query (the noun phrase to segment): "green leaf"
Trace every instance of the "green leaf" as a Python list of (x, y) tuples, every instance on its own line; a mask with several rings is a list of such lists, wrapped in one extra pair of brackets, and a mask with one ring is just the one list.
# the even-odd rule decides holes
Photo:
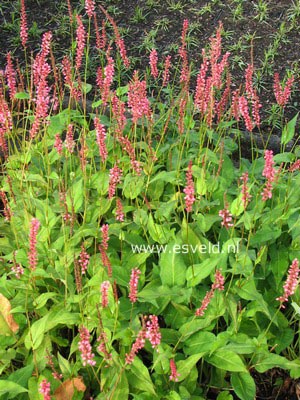
[(125, 372), (127, 376), (131, 386), (140, 390), (143, 392), (147, 392), (152, 394), (152, 395), (156, 397), (156, 393), (155, 388), (150, 376), (148, 369), (138, 357), (135, 357), (134, 362), (130, 365), (130, 369)]
[(25, 388), (27, 388), (29, 378), (33, 375), (32, 374), (34, 368), (34, 364), (32, 363), (27, 366), (23, 368), (19, 369), (9, 375), (8, 380), (13, 382)]
[(293, 362), (290, 361), (283, 357), (282, 356), (271, 353), (263, 352), (259, 352), (256, 356), (253, 361), (253, 365), (254, 365), (256, 370), (260, 373), (263, 373), (272, 368), (277, 367), (285, 369), (289, 369), (293, 367)]
[[(160, 244), (164, 244), (168, 242), (169, 240), (173, 235), (173, 233), (166, 224), (164, 225), (154, 223), (154, 221), (152, 215), (150, 214), (148, 218), (147, 228), (152, 239), (156, 242)], [(165, 250), (160, 247), (158, 248), (162, 250)]]
[(107, 368), (101, 368), (101, 385), (103, 389), (101, 395), (98, 396), (97, 399), (105, 400), (109, 399), (113, 400), (117, 400), (121, 399), (127, 400), (129, 395), (129, 389), (128, 380), (125, 372), (121, 370), (121, 368), (117, 366), (113, 367)]
[(227, 350), (223, 349), (218, 349), (210, 356), (206, 356), (205, 359), (208, 363), (213, 365), (218, 368), (228, 371), (239, 372), (246, 372), (246, 369), (244, 364), (242, 360), (237, 354), (232, 351)]
[(26, 99), (30, 99), (30, 97), (29, 93), (25, 92), (19, 92), (15, 94), (14, 97), (15, 99), (19, 99), (21, 100)]
[(141, 193), (144, 188), (144, 180), (143, 176), (136, 176), (131, 174), (127, 174), (124, 180), (123, 189), (123, 193), (126, 198), (133, 199), (137, 198), (137, 196)]
[(296, 124), (299, 113), (299, 111), (294, 117), (292, 120), (290, 120), (284, 128), (281, 137), (281, 144), (285, 145), (290, 142), (293, 138), (294, 137)]
[[(79, 212), (82, 206), (84, 199), (83, 183), (83, 179), (79, 179), (76, 183), (73, 184), (71, 194), (72, 192), (71, 196), (73, 200), (73, 204), (75, 213)], [(72, 208), (73, 207), (69, 208), (72, 209)]]
[(178, 377), (178, 381), (180, 382), (184, 380), (189, 374), (196, 363), (202, 358), (205, 353), (203, 352), (199, 353), (198, 351), (198, 353), (193, 355), (189, 357), (185, 360), (180, 360), (177, 364), (177, 371), (180, 376)]
[(202, 352), (209, 352), (212, 348), (213, 343), (215, 342), (216, 338), (214, 334), (210, 332), (201, 331), (196, 333), (187, 339), (184, 343), (184, 350), (185, 354), (189, 355), (198, 354), (200, 349), (201, 351)]
[(233, 396), (227, 391), (224, 391), (220, 393), (219, 394), (217, 398), (217, 400), (233, 400)]
[(232, 373), (231, 378), (231, 383), (235, 392), (240, 399), (243, 400), (253, 400), (255, 399), (256, 391), (256, 386), (254, 380), (248, 371), (247, 373)]
[(11, 399), (15, 398), (18, 394), (28, 392), (28, 390), (20, 385), (14, 382), (7, 380), (0, 380), (0, 396), (7, 394), (6, 395), (5, 399)]
[(84, 94), (86, 94), (90, 92), (92, 88), (92, 85), (88, 83), (82, 82), (81, 83), (81, 87)]
[(188, 283), (188, 287), (193, 287), (197, 285), (204, 279), (211, 274), (211, 273), (216, 267), (219, 263), (219, 259), (216, 257), (212, 258), (209, 258), (203, 261), (202, 263), (193, 265), (189, 267), (186, 274), (186, 278)]
[(70, 376), (72, 372), (71, 367), (69, 361), (62, 356), (61, 355), (60, 353), (57, 353), (58, 361), (60, 369), (65, 379), (69, 377)]
[(176, 252), (174, 249), (175, 243), (171, 243), (166, 247), (165, 251), (161, 255), (159, 263), (160, 269), (160, 274), (161, 280), (163, 285), (170, 286), (182, 286), (185, 284), (186, 266), (183, 258), (181, 254)]
[(40, 346), (43, 340), (45, 333), (52, 329), (60, 324), (67, 325), (74, 325), (80, 322), (79, 314), (71, 313), (67, 311), (56, 310), (51, 311), (42, 318), (35, 322), (31, 325), (30, 332), (26, 335), (25, 340), (25, 345), (27, 349), (31, 349), (35, 350)]
[(37, 297), (34, 302), (35, 309), (39, 309), (43, 307), (47, 302), (50, 299), (57, 297), (57, 293), (51, 292), (46, 292), (48, 293), (44, 293)]
[(258, 244), (260, 245), (268, 241), (275, 240), (281, 235), (281, 230), (282, 229), (273, 227), (265, 226), (254, 234), (251, 239), (250, 242), (251, 246), (257, 245)]
[(116, 89), (116, 92), (117, 96), (121, 96), (127, 93), (128, 91), (129, 86), (127, 85), (125, 86), (121, 86)]

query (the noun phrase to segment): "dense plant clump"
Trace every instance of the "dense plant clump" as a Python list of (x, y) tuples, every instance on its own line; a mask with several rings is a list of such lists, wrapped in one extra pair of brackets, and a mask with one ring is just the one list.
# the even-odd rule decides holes
[[(21, 1), (20, 35), (27, 65), (24, 72), (9, 52), (6, 66), (0, 75), (0, 145), (1, 157), (0, 198), (2, 203), (0, 244), (1, 268), (0, 295), (0, 397), (24, 399), (205, 399), (215, 393), (215, 398), (253, 400), (257, 391), (253, 373), (263, 373), (275, 367), (285, 369), (292, 379), (300, 379), (298, 328), (300, 299), (298, 293), (300, 246), (299, 214), (300, 174), (299, 148), (296, 138), (290, 152), (284, 150), (294, 138), (297, 116), (282, 126), (281, 150), (277, 155), (267, 147), (272, 131), (261, 149), (252, 145), (250, 159), (241, 158), (241, 139), (247, 130), (251, 137), (261, 134), (261, 103), (253, 81), (254, 65), (246, 65), (244, 84), (236, 88), (230, 74), (230, 52), (222, 53), (222, 22), (202, 54), (202, 60), (197, 72), (195, 90), (190, 90), (192, 69), (187, 50), (188, 20), (184, 19), (177, 59), (168, 55), (162, 58), (154, 47), (149, 53), (149, 68), (144, 72), (135, 69), (115, 21), (103, 7), (102, 28), (96, 31), (96, 44), (89, 41), (96, 18), (94, 1), (85, 1), (85, 13), (76, 16), (68, 2), (71, 31), (74, 36), (72, 50), (58, 64), (52, 49), (52, 32), (43, 34), (39, 53), (29, 57), (25, 2)], [(296, 81), (293, 77), (281, 78), (274, 74), (274, 99), (283, 122), (285, 109)], [(94, 83), (86, 80), (88, 60), (91, 54), (99, 61)]]

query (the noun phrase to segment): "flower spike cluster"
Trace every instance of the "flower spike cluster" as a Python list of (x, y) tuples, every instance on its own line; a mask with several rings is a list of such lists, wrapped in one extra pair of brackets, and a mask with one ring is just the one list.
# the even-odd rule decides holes
[(297, 258), (295, 258), (292, 263), (289, 269), (287, 279), (283, 287), (284, 288), (284, 292), (282, 296), (278, 297), (279, 298), (275, 299), (281, 302), (281, 308), (285, 308), (285, 307), (282, 302), (287, 302), (289, 297), (293, 295), (294, 294), (298, 284), (300, 270), (299, 267), (299, 262)]

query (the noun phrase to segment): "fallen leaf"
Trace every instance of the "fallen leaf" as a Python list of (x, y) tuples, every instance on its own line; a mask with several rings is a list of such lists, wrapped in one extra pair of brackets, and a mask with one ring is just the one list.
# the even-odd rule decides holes
[(84, 392), (86, 389), (86, 387), (81, 376), (71, 379), (69, 379), (64, 382), (55, 390), (54, 394), (54, 398), (57, 400), (72, 400), (75, 390)]
[[(10, 314), (11, 309), (11, 305), (9, 301), (4, 295), (0, 294), (0, 316), (2, 321), (0, 321), (0, 334), (6, 335), (10, 333), (10, 331), (14, 333), (18, 331), (19, 327), (17, 323), (15, 321), (13, 317), (14, 316)], [(9, 329), (6, 328), (8, 327)]]

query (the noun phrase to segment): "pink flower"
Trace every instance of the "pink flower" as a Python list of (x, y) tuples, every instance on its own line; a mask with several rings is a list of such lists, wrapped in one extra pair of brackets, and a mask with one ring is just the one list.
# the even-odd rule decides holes
[(105, 268), (107, 268), (107, 272), (109, 277), (112, 277), (112, 270), (111, 263), (109, 259), (106, 251), (102, 246), (100, 243), (99, 247), (99, 251), (100, 249), (102, 263)]
[(156, 49), (152, 49), (150, 53), (150, 57), (149, 62), (151, 71), (151, 75), (155, 78), (159, 77), (158, 76), (158, 70), (157, 66), (158, 58)]
[(187, 212), (191, 212), (192, 210), (192, 205), (194, 204), (195, 200), (195, 196), (194, 185), (192, 175), (192, 161), (190, 161), (188, 166), (188, 170), (186, 175), (186, 179), (187, 183), (186, 186), (183, 191), (186, 194), (184, 198), (185, 200), (186, 210)]
[(103, 249), (107, 250), (108, 248), (108, 244), (109, 236), (108, 231), (109, 233), (109, 225), (107, 224), (103, 224), (101, 228), (102, 237), (102, 241), (101, 245)]
[(138, 119), (144, 116), (149, 118), (151, 114), (150, 103), (147, 97), (146, 90), (146, 80), (141, 81), (139, 80), (137, 71), (134, 71), (133, 80), (129, 83), (128, 98), (128, 106), (130, 110), (132, 115), (132, 119), (133, 123), (137, 123)]
[(88, 17), (91, 18), (93, 16), (95, 8), (95, 4), (93, 0), (85, 0), (85, 7)]
[(264, 169), (262, 173), (262, 174), (267, 180), (267, 181), (264, 188), (262, 194), (261, 192), (262, 198), (262, 200), (265, 201), (268, 199), (272, 198), (273, 183), (275, 180), (275, 174), (276, 172), (274, 166), (275, 163), (273, 159), (273, 151), (271, 150), (266, 150), (264, 155), (265, 163)]
[(24, 48), (26, 47), (26, 43), (28, 38), (28, 32), (27, 19), (25, 5), (25, 0), (21, 0), (21, 15), (20, 30), (20, 34), (21, 42)]
[(110, 282), (108, 281), (104, 281), (101, 285), (100, 289), (101, 293), (101, 303), (103, 308), (106, 308), (108, 305), (108, 291), (110, 286)]
[(48, 114), (48, 110), (50, 99), (50, 90), (49, 86), (47, 82), (47, 77), (51, 71), (50, 65), (45, 61), (50, 51), (50, 45), (52, 37), (52, 32), (47, 32), (43, 35), (42, 42), (41, 51), (36, 57), (33, 64), (33, 79), (36, 89), (36, 95), (35, 102), (36, 106), (33, 124), (30, 131), (30, 138), (33, 139), (36, 135), (40, 127), (40, 123), (44, 121)]
[(104, 354), (104, 357), (105, 361), (108, 361), (112, 359), (112, 354), (108, 352), (106, 347), (108, 342), (107, 337), (105, 332), (102, 332), (97, 339), (97, 340), (99, 343), (98, 347), (97, 348), (98, 351)]
[(120, 222), (123, 222), (124, 220), (123, 206), (121, 200), (118, 198), (117, 197), (116, 204), (116, 220)]
[(203, 300), (202, 301), (201, 306), (195, 311), (195, 315), (198, 316), (203, 316), (214, 294), (214, 290), (211, 290), (207, 291), (205, 296)]
[(15, 275), (17, 279), (20, 279), (22, 274), (24, 274), (24, 270), (21, 264), (20, 264), (16, 262), (15, 253), (17, 252), (14, 252), (13, 255), (13, 264), (11, 268), (11, 270)]
[[(292, 296), (294, 294), (298, 284), (300, 268), (299, 270), (299, 262), (297, 258), (295, 258), (292, 263), (289, 269), (287, 279), (283, 287), (284, 288), (284, 292), (282, 296), (278, 297), (276, 300), (280, 301), (282, 303), (288, 301), (288, 297)], [(285, 308), (286, 307), (282, 304), (281, 304), (281, 308)]]
[(61, 154), (62, 156), (63, 148), (63, 143), (59, 133), (55, 135), (55, 138), (54, 147), (60, 156)]
[(102, 125), (97, 117), (95, 117), (94, 121), (96, 132), (96, 136), (97, 142), (99, 149), (100, 156), (103, 162), (107, 159), (108, 154), (105, 142), (106, 136), (105, 128), (104, 125)]
[(138, 268), (134, 268), (131, 272), (131, 276), (129, 284), (129, 296), (128, 296), (131, 302), (134, 303), (137, 301), (138, 283), (139, 277), (141, 273), (141, 272)]
[(74, 151), (75, 143), (74, 138), (73, 125), (71, 124), (69, 124), (67, 130), (66, 138), (65, 142), (65, 146), (66, 148), (69, 152), (71, 155)]
[(90, 256), (89, 255), (86, 251), (86, 250), (83, 243), (81, 246), (81, 251), (79, 256), (79, 260), (78, 262), (81, 267), (81, 273), (83, 276), (86, 272), (89, 264), (89, 260)]
[(248, 103), (246, 98), (244, 96), (240, 96), (238, 100), (239, 110), (239, 111), (243, 118), (245, 123), (246, 129), (251, 132), (253, 130), (253, 126), (249, 113)]
[(92, 348), (90, 342), (90, 334), (87, 328), (83, 327), (82, 326), (79, 330), (80, 336), (80, 340), (78, 344), (78, 348), (81, 354), (81, 357), (83, 362), (83, 366), (85, 366), (88, 364), (92, 366), (96, 365), (96, 363), (94, 359), (95, 355), (92, 352)]
[(224, 287), (225, 279), (220, 270), (216, 269), (215, 276), (214, 275), (215, 281), (212, 285), (212, 290), (216, 290), (223, 291), (224, 289)]
[(165, 60), (164, 66), (163, 77), (162, 87), (166, 86), (169, 81), (170, 77), (170, 71), (171, 61), (171, 57), (172, 56), (168, 55)]
[(274, 85), (273, 83), (274, 94), (277, 102), (279, 106), (284, 107), (286, 104), (291, 93), (291, 89), (294, 81), (294, 77), (292, 75), (291, 77), (287, 79), (284, 89), (283, 90), (279, 79), (279, 74), (275, 72), (274, 77)]
[(148, 320), (146, 324), (146, 337), (150, 342), (153, 348), (157, 347), (161, 342), (161, 335), (159, 326), (158, 321), (158, 317), (154, 315), (150, 315)]
[(117, 125), (115, 129), (117, 135), (122, 135), (124, 129), (126, 125), (127, 120), (125, 114), (125, 103), (120, 100), (116, 95), (113, 95), (112, 102), (112, 109), (113, 117)]
[(75, 65), (77, 72), (80, 68), (82, 63), (82, 58), (84, 53), (85, 43), (86, 38), (85, 29), (82, 22), (81, 17), (77, 15), (76, 18), (77, 22), (76, 39), (77, 46), (76, 49), (76, 56)]
[(113, 58), (108, 55), (110, 50), (110, 48), (108, 48), (107, 53), (107, 64), (105, 68), (104, 69), (104, 77), (102, 87), (101, 100), (102, 98), (103, 105), (106, 105), (109, 98), (109, 96), (110, 88), (113, 82), (114, 74), (114, 62)]
[(248, 172), (244, 172), (246, 173), (243, 173), (241, 179), (243, 183), (242, 186), (242, 202), (244, 206), (244, 208), (246, 208), (248, 204), (251, 199), (252, 196), (250, 195), (248, 185), (247, 186), (248, 178)]
[(215, 275), (214, 277), (215, 281), (212, 285), (210, 290), (206, 292), (206, 294), (203, 300), (202, 301), (201, 305), (195, 312), (195, 316), (203, 316), (214, 295), (215, 290), (223, 291), (224, 287), (225, 279), (220, 270), (216, 270)]
[(50, 388), (51, 390), (50, 382), (49, 382), (45, 379), (40, 383), (39, 390), (39, 394), (40, 392), (43, 396), (43, 399), (46, 400), (51, 400)]
[(125, 363), (130, 365), (131, 364), (132, 364), (137, 353), (137, 352), (145, 346), (146, 333), (145, 329), (141, 329), (137, 336), (136, 340), (132, 346), (130, 353), (125, 355)]
[(223, 221), (222, 219), (221, 225), (228, 229), (228, 228), (233, 226), (232, 219), (232, 215), (226, 207), (224, 209), (219, 211), (219, 216), (222, 217)]
[(290, 172), (294, 172), (298, 170), (300, 170), (300, 159), (298, 159), (290, 166), (289, 171)]
[(176, 365), (174, 359), (170, 359), (170, 365), (171, 375), (169, 377), (170, 381), (178, 382), (178, 378), (180, 375), (177, 371)]
[(29, 267), (32, 271), (36, 269), (37, 264), (38, 260), (36, 245), (37, 245), (37, 235), (40, 225), (39, 219), (33, 218), (31, 221), (29, 237), (29, 251), (28, 253)]
[(275, 163), (273, 159), (273, 151), (271, 150), (266, 150), (264, 155), (265, 163), (264, 169), (262, 173), (263, 176), (268, 180), (272, 182), (274, 181), (275, 176), (275, 172), (274, 165)]
[(121, 181), (122, 170), (116, 165), (114, 167), (110, 169), (109, 174), (109, 184), (108, 195), (109, 199), (113, 198), (115, 194), (116, 190), (116, 187)]
[(179, 108), (179, 118), (177, 122), (178, 130), (181, 135), (184, 133), (184, 119), (187, 102), (187, 96), (185, 96), (180, 99)]
[(17, 91), (16, 86), (16, 73), (13, 66), (11, 55), (11, 53), (9, 52), (6, 57), (7, 61), (6, 69), (5, 70), (5, 74), (7, 79), (7, 83), (9, 91), (10, 100), (13, 100), (15, 95)]

